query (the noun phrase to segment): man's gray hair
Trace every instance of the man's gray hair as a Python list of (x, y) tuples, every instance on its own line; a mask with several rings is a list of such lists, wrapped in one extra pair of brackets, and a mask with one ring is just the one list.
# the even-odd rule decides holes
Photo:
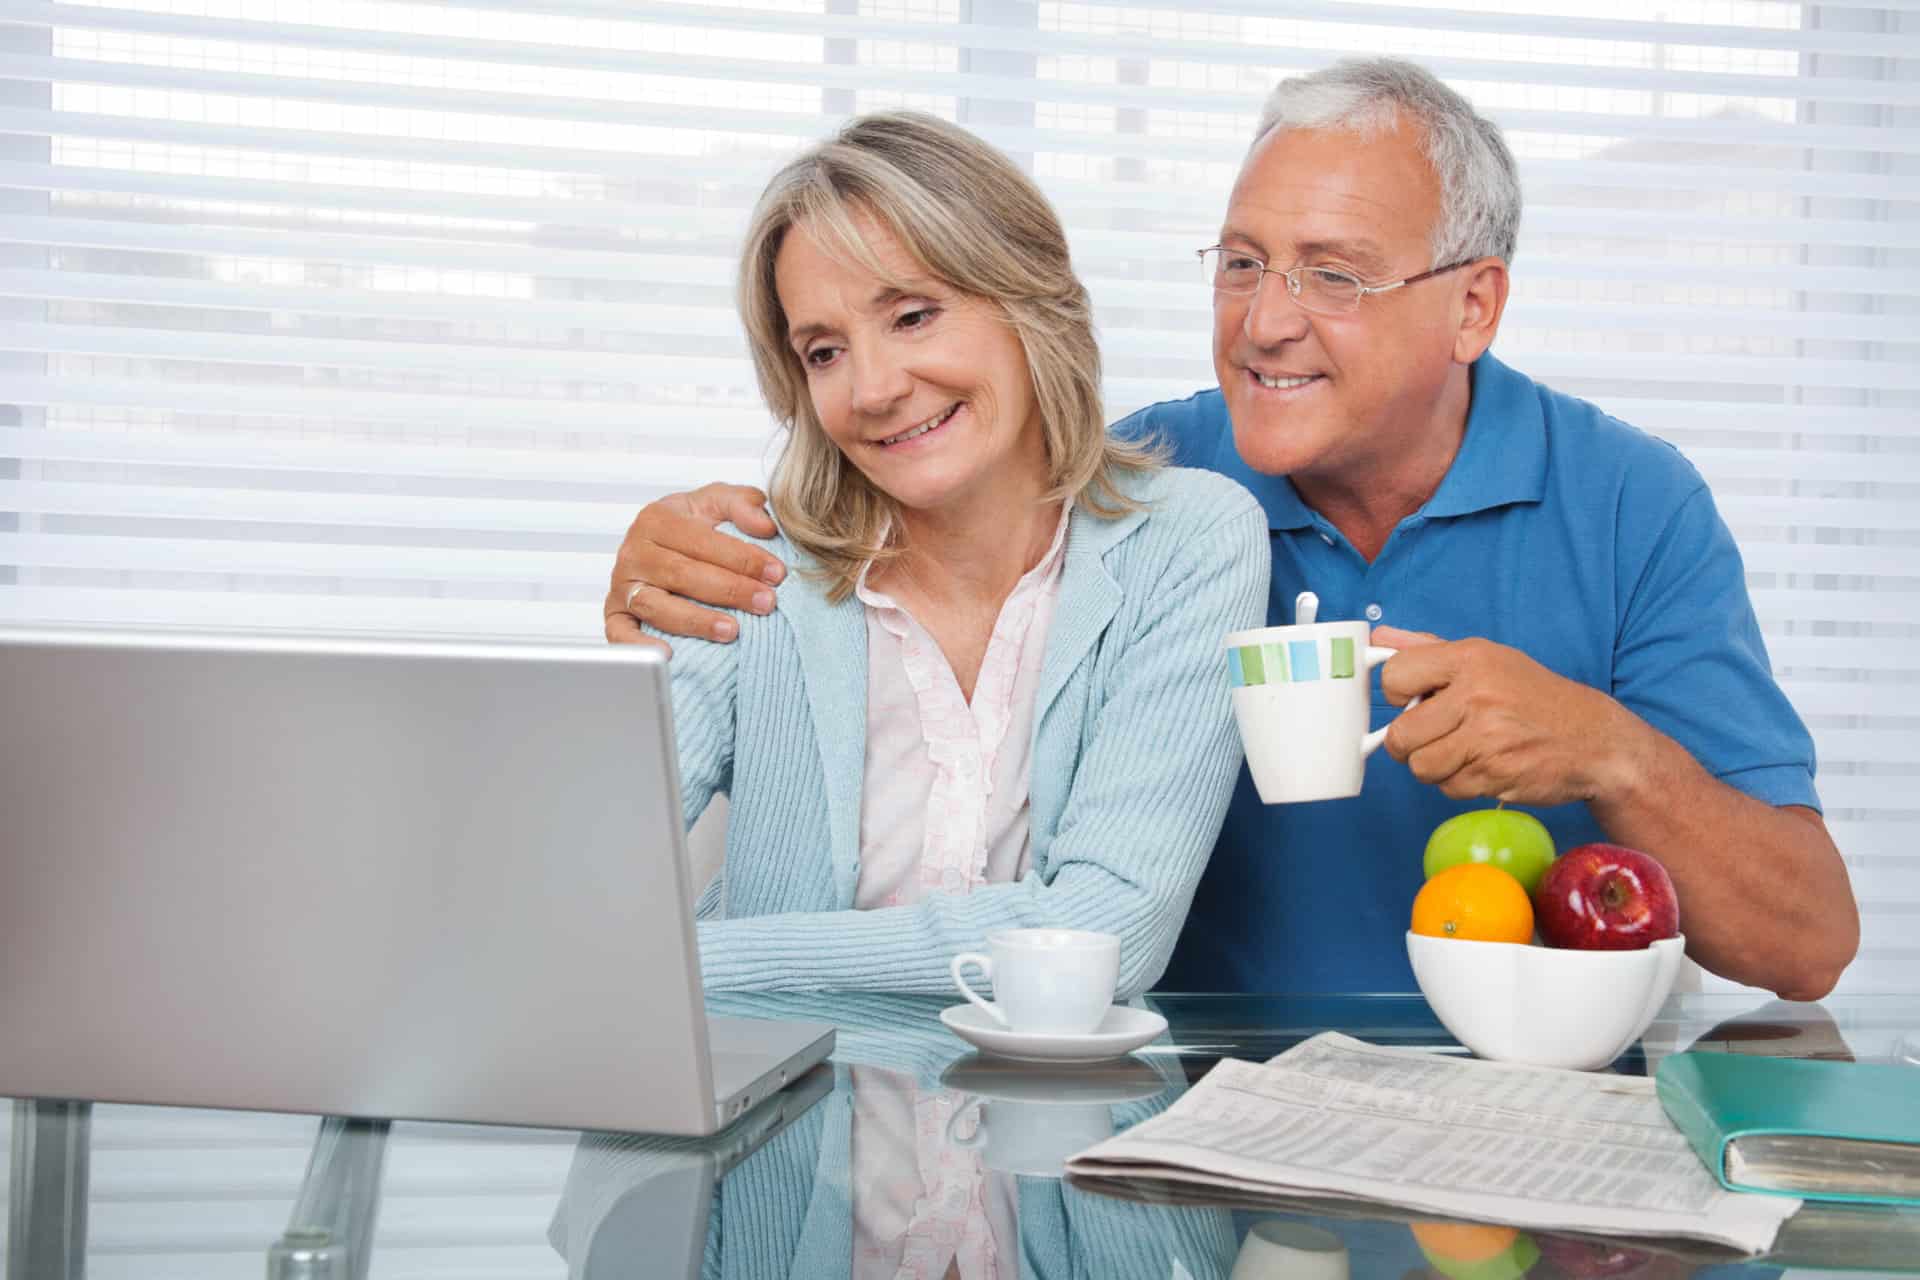
[(1431, 238), (1432, 267), (1494, 255), (1510, 263), (1518, 232), (1522, 204), (1517, 167), (1497, 125), (1478, 114), (1469, 101), (1420, 66), (1397, 58), (1345, 59), (1323, 70), (1280, 80), (1266, 102), (1254, 142), (1274, 131), (1303, 128), (1351, 131), (1366, 139), (1392, 128), (1403, 117), (1421, 130), (1424, 150), (1439, 181), (1442, 208)]

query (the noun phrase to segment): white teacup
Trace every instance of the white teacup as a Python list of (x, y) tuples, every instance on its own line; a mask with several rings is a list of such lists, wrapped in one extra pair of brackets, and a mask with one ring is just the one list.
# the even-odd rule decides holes
[[(984, 1146), (983, 1163), (993, 1171), (1038, 1177), (1061, 1177), (1067, 1160), (1113, 1135), (1111, 1108), (1102, 1102), (1076, 1104), (1047, 1101), (1017, 1101), (996, 1098), (989, 1102), (976, 1101), (955, 1111), (947, 1126), (948, 1143), (964, 1150)], [(980, 1120), (971, 1136), (960, 1135), (960, 1119), (970, 1111), (977, 1111)]]
[(1384, 740), (1386, 728), (1368, 732), (1371, 705), (1369, 673), (1398, 650), (1368, 645), (1369, 624), (1351, 621), (1262, 628), (1231, 633), (1224, 638), (1234, 711), (1250, 771), (1262, 802), (1271, 804), (1353, 797), (1361, 793), (1365, 760)]
[[(949, 970), (960, 993), (1002, 1025), (1015, 1032), (1078, 1035), (1094, 1031), (1112, 1004), (1118, 974), (1119, 938), (1114, 934), (1051, 928), (1001, 930), (988, 936), (988, 953), (966, 952), (953, 957)], [(962, 973), (971, 965), (993, 984), (996, 1000), (989, 1003), (968, 985)]]
[(1275, 1219), (1256, 1222), (1245, 1236), (1229, 1277), (1235, 1280), (1349, 1280), (1349, 1254), (1342, 1240), (1331, 1232), (1308, 1224)]

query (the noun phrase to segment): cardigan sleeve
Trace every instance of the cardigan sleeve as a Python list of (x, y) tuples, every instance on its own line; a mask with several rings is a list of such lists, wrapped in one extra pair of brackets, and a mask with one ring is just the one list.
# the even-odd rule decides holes
[(737, 647), (730, 645), (676, 636), (671, 638), (674, 650), (669, 669), (684, 821), (691, 828), (717, 793), (729, 792), (733, 769), (736, 715)]
[(952, 989), (947, 966), (956, 953), (980, 948), (988, 932), (1008, 927), (1059, 927), (1113, 932), (1121, 937), (1120, 997), (1142, 993), (1162, 974), (1225, 814), (1242, 756), (1219, 642), (1225, 632), (1263, 622), (1270, 567), (1265, 515), (1246, 492), (1230, 485), (1230, 496), (1210, 508), (1211, 523), (1182, 538), (1131, 617), (1125, 652), (1104, 690), (1046, 859), (1047, 873), (891, 908), (776, 914), (699, 922), (699, 942), (706, 990), (878, 990), (938, 994)]

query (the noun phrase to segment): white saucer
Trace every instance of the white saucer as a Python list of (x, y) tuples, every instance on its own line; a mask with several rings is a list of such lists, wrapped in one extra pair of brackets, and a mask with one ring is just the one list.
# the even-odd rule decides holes
[(1078, 1034), (1024, 1033), (1008, 1030), (969, 1002), (942, 1009), (940, 1021), (957, 1036), (983, 1050), (1005, 1057), (1028, 1062), (1098, 1062), (1122, 1056), (1145, 1044), (1167, 1030), (1166, 1018), (1156, 1012), (1119, 1005), (1111, 1006), (1093, 1032)]
[(1093, 1104), (1109, 1105), (1136, 1102), (1156, 1097), (1169, 1087), (1170, 1080), (1145, 1058), (1123, 1055), (1103, 1062), (1022, 1062), (989, 1052), (973, 1052), (950, 1063), (940, 1075), (943, 1087), (990, 1100), (1075, 1106)]

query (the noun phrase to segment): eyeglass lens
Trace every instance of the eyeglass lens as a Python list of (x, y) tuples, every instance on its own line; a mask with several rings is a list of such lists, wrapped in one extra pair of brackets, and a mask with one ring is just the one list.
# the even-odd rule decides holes
[[(1362, 286), (1360, 281), (1341, 272), (1322, 268), (1300, 267), (1286, 273), (1273, 268), (1271, 273), (1284, 277), (1299, 304), (1308, 309), (1335, 310), (1351, 309), (1359, 300)], [(1202, 256), (1207, 280), (1214, 289), (1225, 293), (1245, 294), (1254, 292), (1269, 269), (1264, 263), (1248, 254), (1217, 248), (1206, 251)]]

